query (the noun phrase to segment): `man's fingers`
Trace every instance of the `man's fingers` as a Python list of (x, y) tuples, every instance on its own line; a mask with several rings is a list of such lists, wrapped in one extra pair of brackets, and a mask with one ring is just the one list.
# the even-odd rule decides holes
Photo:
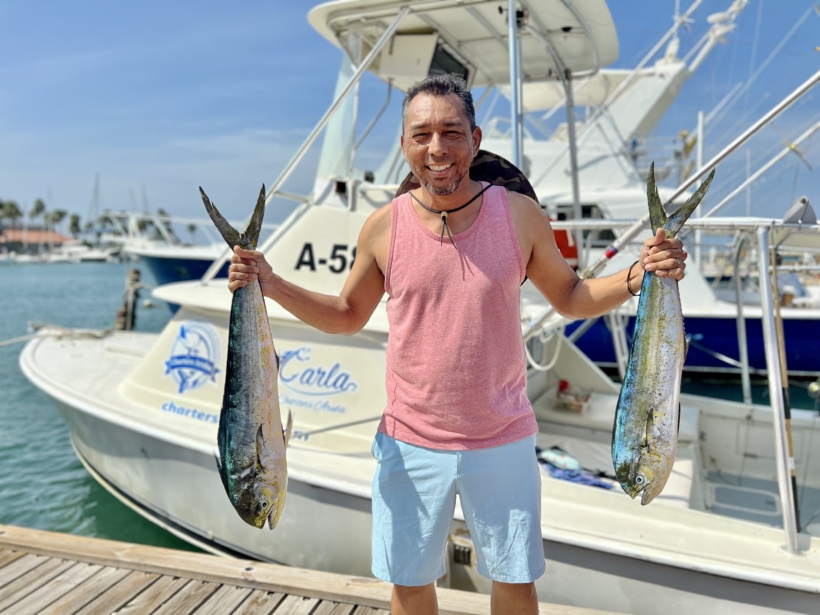
[(681, 263), (679, 266), (669, 269), (661, 269), (656, 271), (655, 274), (660, 277), (667, 277), (675, 279), (678, 281), (681, 281), (685, 275), (684, 271), (686, 266), (685, 263)]
[(259, 268), (254, 261), (248, 261), (243, 258), (240, 262), (234, 263), (229, 267), (229, 272), (255, 273), (259, 273)]
[(256, 251), (246, 250), (238, 246), (234, 246), (234, 254), (243, 259), (257, 261), (261, 258), (263, 258), (262, 252)]

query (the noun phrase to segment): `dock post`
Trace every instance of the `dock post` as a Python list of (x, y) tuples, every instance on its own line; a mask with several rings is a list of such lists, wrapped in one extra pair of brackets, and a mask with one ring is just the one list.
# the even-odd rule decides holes
[(770, 227), (761, 225), (757, 228), (758, 246), (758, 262), (763, 330), (770, 399), (773, 413), (773, 417), (778, 484), (783, 512), (783, 519), (786, 536), (785, 551), (794, 554), (800, 553), (797, 541), (797, 528), (795, 514), (795, 504), (791, 481), (791, 472), (794, 461), (789, 456), (787, 432), (780, 366), (780, 349), (778, 343), (775, 322), (772, 288), (768, 274), (769, 266), (769, 237)]

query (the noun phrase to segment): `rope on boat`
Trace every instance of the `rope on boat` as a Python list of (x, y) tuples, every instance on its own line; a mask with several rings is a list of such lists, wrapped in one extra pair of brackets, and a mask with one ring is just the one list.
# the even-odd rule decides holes
[(100, 330), (90, 329), (74, 329), (43, 323), (30, 323), (29, 327), (32, 332), (28, 334), (4, 340), (0, 340), (0, 347), (3, 347), (25, 342), (38, 337), (46, 337), (85, 338), (92, 338), (99, 339), (107, 336), (111, 333), (111, 329), (104, 329)]
[(524, 346), (526, 357), (531, 367), (537, 371), (544, 372), (551, 370), (557, 362), (560, 353), (561, 345), (561, 338), (563, 338), (566, 325), (564, 322), (557, 330), (546, 331), (542, 330), (538, 335), (539, 340), (545, 349), (549, 339), (555, 335), (559, 336), (554, 354), (551, 360), (545, 365), (543, 365), (532, 357), (526, 342)]
[(38, 332), (29, 334), (1, 341), (0, 342), (0, 347), (2, 347), (24, 342), (34, 338), (34, 337), (38, 336)]

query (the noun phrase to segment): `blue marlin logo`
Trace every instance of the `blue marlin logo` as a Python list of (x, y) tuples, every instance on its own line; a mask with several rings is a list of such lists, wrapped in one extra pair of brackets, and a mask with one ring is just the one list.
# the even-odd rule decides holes
[(182, 395), (185, 391), (198, 389), (209, 381), (216, 384), (216, 375), (220, 370), (216, 367), (219, 351), (219, 339), (216, 333), (209, 324), (197, 322), (186, 322), (181, 324), (177, 337), (172, 345), (170, 358), (165, 362), (166, 369), (164, 376), (171, 376), (178, 387), (178, 392)]

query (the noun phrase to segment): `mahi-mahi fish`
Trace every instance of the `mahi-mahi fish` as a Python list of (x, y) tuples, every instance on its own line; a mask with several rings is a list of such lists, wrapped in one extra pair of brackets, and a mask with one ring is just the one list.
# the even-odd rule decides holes
[[(217, 466), (221, 480), (233, 507), (244, 521), (258, 528), (264, 527), (266, 520), (272, 530), (276, 526), (284, 508), (287, 486), (286, 448), (288, 439), (283, 431), (278, 396), (279, 359), (275, 351), (264, 299), (259, 281), (255, 280), (233, 293), (230, 317), (226, 379), (217, 435), (219, 456)], [(263, 185), (253, 214), (244, 233), (239, 233), (226, 221), (200, 187), (200, 191), (206, 209), (213, 222), (230, 247), (239, 246), (247, 251), (256, 249), (265, 209), (265, 189)], [(289, 416), (287, 435), (291, 433), (291, 421)]]
[[(675, 460), (680, 422), (680, 392), (682, 372), (687, 348), (678, 284), (674, 278), (658, 276), (649, 271), (643, 276), (634, 335), (626, 373), (618, 400), (613, 431), (612, 456), (616, 476), (624, 491), (634, 499), (640, 493), (642, 505), (647, 505), (663, 490)], [(652, 231), (663, 228), (667, 239), (674, 238), (705, 195), (714, 175), (714, 170), (686, 203), (668, 218), (656, 188), (653, 164), (648, 176), (647, 193)]]

